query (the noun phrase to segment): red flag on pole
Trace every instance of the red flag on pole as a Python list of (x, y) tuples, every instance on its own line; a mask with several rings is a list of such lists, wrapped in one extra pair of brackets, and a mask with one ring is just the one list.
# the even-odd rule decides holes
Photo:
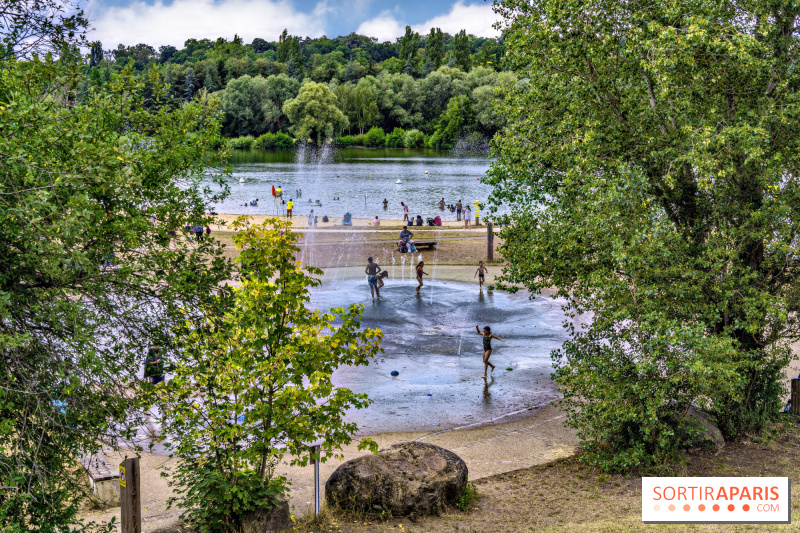
[(276, 194), (275, 187), (276, 186), (272, 185), (272, 196), (274, 197)]

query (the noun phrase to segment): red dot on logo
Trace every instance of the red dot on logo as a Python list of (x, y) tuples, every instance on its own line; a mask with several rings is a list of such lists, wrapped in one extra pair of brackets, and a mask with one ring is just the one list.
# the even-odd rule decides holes
[(735, 505), (731, 504), (728, 505), (728, 510), (730, 511), (734, 511), (735, 509)]
[(683, 507), (684, 512), (685, 511), (689, 511), (691, 508), (689, 504), (685, 504)]
[(674, 504), (670, 504), (668, 507), (669, 511), (674, 511), (676, 507), (675, 506)]
[(705, 510), (705, 506), (704, 504), (700, 504), (698, 507), (698, 510), (702, 512), (703, 511)]
[(748, 504), (744, 504), (746, 505), (743, 505), (743, 510), (745, 511), (749, 511), (750, 507)]
[(714, 504), (713, 506), (713, 510), (715, 511), (719, 511), (720, 510), (720, 506), (718, 504)]

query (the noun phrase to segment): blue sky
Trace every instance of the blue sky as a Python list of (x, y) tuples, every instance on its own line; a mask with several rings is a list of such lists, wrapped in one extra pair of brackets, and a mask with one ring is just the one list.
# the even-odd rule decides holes
[(105, 49), (115, 48), (117, 44), (133, 45), (144, 42), (157, 47), (170, 44), (180, 47), (187, 38), (231, 38), (238, 33), (248, 44), (255, 36), (274, 41), (285, 27), (294, 35), (314, 37), (325, 35), (332, 37), (356, 32), (391, 41), (402, 34), (406, 25), (421, 33), (427, 33), (432, 25), (452, 34), (463, 28), (469, 33), (480, 36), (495, 36), (499, 33), (491, 27), (497, 18), (491, 8), (491, 2), (484, 0), (407, 0), (402, 2), (370, 0), (91, 0), (84, 6), (91, 21), (89, 40), (101, 40)]

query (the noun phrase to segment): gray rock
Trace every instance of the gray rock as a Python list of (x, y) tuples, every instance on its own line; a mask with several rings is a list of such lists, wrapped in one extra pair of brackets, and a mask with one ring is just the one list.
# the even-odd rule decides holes
[(374, 455), (363, 456), (344, 463), (331, 475), (325, 486), (326, 501), (329, 505), (344, 509), (360, 511), (387, 512), (394, 516), (419, 515), (436, 513), (440, 509), (455, 503), (462, 492), (467, 481), (468, 470), (464, 461), (451, 451), (434, 445), (416, 442), (397, 444)]
[(699, 441), (712, 445), (715, 449), (717, 453), (723, 449), (725, 445), (724, 437), (719, 429), (708, 414), (700, 410), (694, 406), (690, 406), (686, 413), (686, 417), (690, 424), (696, 427), (700, 430), (698, 437)]
[(241, 533), (277, 533), (293, 529), (288, 500), (280, 498), (277, 506), (267, 511), (260, 511), (249, 515), (242, 521)]

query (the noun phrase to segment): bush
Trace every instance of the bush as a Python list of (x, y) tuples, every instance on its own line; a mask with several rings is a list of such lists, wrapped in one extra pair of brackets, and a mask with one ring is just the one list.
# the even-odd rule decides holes
[(343, 136), (335, 139), (333, 143), (336, 146), (343, 147), (354, 146), (358, 145), (355, 137), (348, 135), (347, 136)]
[(253, 149), (259, 149), (263, 150), (272, 149), (275, 147), (275, 135), (268, 132), (258, 137), (253, 144)]
[(382, 128), (378, 127), (372, 127), (364, 136), (364, 145), (371, 147), (383, 146), (385, 142), (385, 134)]
[(364, 134), (359, 134), (354, 137), (355, 145), (358, 146), (364, 146), (365, 144), (365, 139), (366, 135)]
[(471, 509), (477, 501), (480, 496), (474, 482), (467, 481), (456, 503), (456, 507), (463, 511), (467, 511)]
[(385, 146), (395, 148), (404, 146), (404, 136), (405, 132), (402, 128), (396, 127), (390, 134), (386, 135), (385, 140)]
[(294, 147), (295, 143), (293, 138), (289, 135), (283, 132), (278, 132), (274, 134), (274, 149), (289, 149)]
[(252, 148), (255, 141), (253, 136), (247, 135), (249, 136), (245, 136), (229, 139), (227, 142), (228, 147), (232, 149), (241, 149), (246, 150)]
[(405, 132), (403, 139), (403, 146), (407, 148), (415, 148), (424, 147), (426, 143), (426, 137), (424, 133), (416, 129), (412, 129)]

